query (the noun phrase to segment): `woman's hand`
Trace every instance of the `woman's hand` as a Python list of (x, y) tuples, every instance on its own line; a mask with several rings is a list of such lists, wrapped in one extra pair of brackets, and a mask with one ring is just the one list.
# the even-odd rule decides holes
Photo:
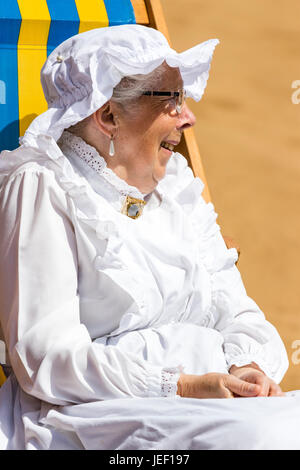
[(197, 375), (181, 374), (177, 386), (178, 389), (177, 394), (182, 397), (197, 398), (232, 398), (235, 396), (248, 397), (252, 397), (256, 396), (260, 393), (261, 389), (259, 385), (241, 379), (232, 374), (212, 373), (201, 375)]
[(262, 396), (266, 397), (271, 396), (285, 396), (281, 389), (279, 385), (267, 376), (265, 375), (263, 371), (259, 369), (257, 365), (251, 364), (250, 365), (239, 367), (233, 365), (230, 369), (230, 374), (246, 382), (258, 385), (260, 387), (260, 391), (257, 396)]

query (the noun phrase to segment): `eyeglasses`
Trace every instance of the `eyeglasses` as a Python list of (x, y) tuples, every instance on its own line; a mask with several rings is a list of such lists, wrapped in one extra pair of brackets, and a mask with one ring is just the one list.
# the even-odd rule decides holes
[(182, 110), (182, 108), (186, 98), (186, 92), (183, 88), (182, 90), (173, 92), (167, 91), (147, 91), (143, 92), (143, 95), (150, 96), (167, 96), (175, 99), (175, 105), (177, 113), (180, 114)]

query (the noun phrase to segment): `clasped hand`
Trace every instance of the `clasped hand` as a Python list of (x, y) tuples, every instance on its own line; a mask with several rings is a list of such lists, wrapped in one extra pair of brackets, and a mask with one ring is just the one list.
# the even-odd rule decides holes
[(241, 367), (232, 366), (229, 374), (215, 373), (210, 373), (202, 375), (196, 375), (182, 374), (178, 382), (178, 394), (183, 397), (198, 398), (222, 398), (245, 397), (257, 397), (284, 396), (280, 386), (267, 376), (258, 368), (249, 365)]
[(252, 365), (240, 367), (232, 366), (230, 370), (230, 374), (236, 377), (242, 381), (250, 384), (254, 384), (259, 392), (254, 396), (262, 396), (266, 397), (271, 396), (285, 396), (280, 387), (280, 386), (266, 375), (257, 367)]

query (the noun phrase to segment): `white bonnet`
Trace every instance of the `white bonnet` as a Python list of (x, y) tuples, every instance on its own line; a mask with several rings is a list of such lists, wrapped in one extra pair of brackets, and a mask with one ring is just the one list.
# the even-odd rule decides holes
[(49, 109), (34, 120), (29, 127), (22, 139), (23, 143), (30, 144), (35, 137), (41, 134), (48, 135), (58, 140), (64, 129), (75, 124), (93, 113), (110, 99), (114, 88), (121, 80), (125, 76), (137, 74), (147, 74), (151, 72), (165, 61), (172, 67), (179, 67), (187, 94), (198, 102), (201, 98), (207, 82), (211, 60), (215, 46), (220, 42), (216, 39), (211, 39), (179, 54), (170, 47), (164, 35), (157, 30), (142, 25), (122, 25), (91, 30), (74, 36), (68, 39), (61, 44), (50, 54), (41, 71), (41, 82)]

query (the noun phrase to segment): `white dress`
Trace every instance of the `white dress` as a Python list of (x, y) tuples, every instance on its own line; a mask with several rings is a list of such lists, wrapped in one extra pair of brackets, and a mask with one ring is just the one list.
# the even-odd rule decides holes
[[(286, 351), (276, 329), (267, 321), (257, 305), (247, 295), (235, 264), (237, 257), (236, 249), (227, 249), (220, 233), (212, 203), (206, 204), (201, 196), (203, 185), (192, 173), (184, 157), (177, 153), (172, 155), (164, 178), (153, 193), (145, 196), (114, 174), (94, 148), (65, 131), (58, 147), (53, 139), (43, 136), (38, 137), (38, 148), (22, 147), (12, 152), (3, 152), (0, 161), (0, 318), (14, 372), (0, 390), (0, 449), (185, 449), (300, 448), (300, 437), (297, 431), (300, 415), (300, 397), (295, 393), (282, 398), (198, 399), (181, 398), (176, 393), (179, 373), (203, 374), (209, 372), (227, 372), (231, 364), (242, 365), (255, 361), (275, 382), (280, 382), (288, 366)], [(127, 194), (147, 201), (142, 216), (132, 219), (120, 212)]]

